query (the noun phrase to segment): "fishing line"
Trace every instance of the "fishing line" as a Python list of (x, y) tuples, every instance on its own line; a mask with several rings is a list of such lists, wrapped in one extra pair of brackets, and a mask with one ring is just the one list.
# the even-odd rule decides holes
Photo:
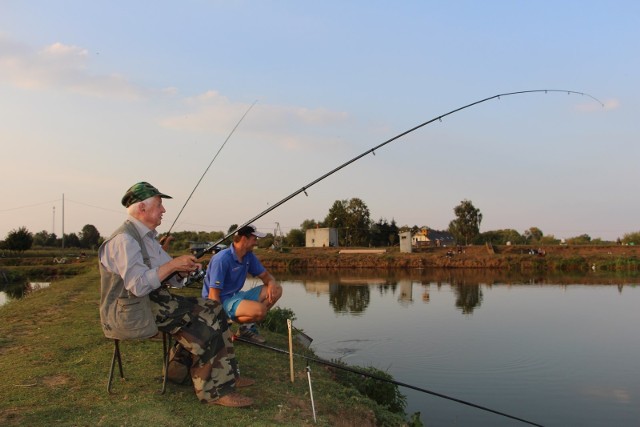
[[(495, 410), (479, 405), (432, 391), (405, 383), (389, 379), (365, 372), (356, 369), (348, 366), (335, 363), (312, 357), (294, 353), (293, 356), (301, 357), (309, 361), (354, 373), (360, 375), (368, 377), (375, 380), (381, 381), (408, 388), (438, 397), (466, 405), (478, 409), (535, 426), (541, 427), (543, 425), (530, 421)], [(262, 348), (289, 355), (289, 352), (286, 350), (251, 341), (241, 337), (235, 337), (234, 340), (251, 344)]]
[[(443, 118), (463, 110), (485, 102), (503, 97), (515, 95), (535, 93), (565, 93), (569, 95), (573, 94), (587, 96), (605, 107), (601, 101), (589, 94), (570, 90), (554, 89), (537, 89), (535, 90), (527, 90), (503, 93), (494, 95), (465, 105), (433, 118), (399, 134), (368, 150), (328, 172), (299, 189), (263, 211), (240, 226), (236, 230), (252, 223), (296, 196), (304, 192), (308, 197), (307, 189), (363, 157), (371, 153), (375, 155), (375, 151), (384, 146), (435, 121), (442, 121)], [(198, 259), (213, 249), (218, 245), (234, 234), (235, 230), (226, 235), (221, 239), (196, 253), (195, 255)]]
[(249, 107), (238, 121), (224, 141), (207, 167), (200, 178), (188, 197), (175, 219), (168, 231), (166, 237), (170, 235), (172, 229), (191, 198), (194, 193), (199, 185), (211, 166), (218, 156), (228, 141), (245, 117), (257, 102), (256, 99)]

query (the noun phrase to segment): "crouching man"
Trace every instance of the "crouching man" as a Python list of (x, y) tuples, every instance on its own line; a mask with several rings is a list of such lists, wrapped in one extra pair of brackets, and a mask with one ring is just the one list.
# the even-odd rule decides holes
[[(219, 252), (211, 259), (203, 282), (202, 297), (222, 303), (227, 315), (234, 321), (240, 324), (237, 336), (249, 341), (257, 343), (265, 343), (265, 338), (258, 332), (254, 322), (259, 322), (265, 319), (268, 310), (272, 308), (282, 295), (282, 287), (261, 263), (253, 251), (257, 245), (258, 239), (267, 236), (258, 231), (254, 225), (246, 225), (237, 230), (233, 238), (233, 242), (231, 246)], [(242, 292), (248, 274), (260, 279), (263, 284)]]

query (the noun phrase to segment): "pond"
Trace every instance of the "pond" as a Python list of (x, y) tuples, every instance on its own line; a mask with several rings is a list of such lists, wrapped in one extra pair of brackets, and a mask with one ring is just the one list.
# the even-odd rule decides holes
[[(546, 426), (640, 426), (640, 376), (637, 371), (640, 354), (640, 335), (637, 329), (640, 322), (640, 280), (621, 277), (520, 277), (498, 272), (456, 271), (419, 271), (409, 274), (368, 271), (311, 274), (275, 274), (284, 286), (284, 295), (278, 305), (292, 309), (296, 316), (294, 325), (313, 338), (312, 348), (320, 358), (341, 360), (349, 365), (372, 366), (387, 372), (397, 381)], [(408, 398), (407, 413), (421, 412), (421, 421), (428, 426), (510, 426), (527, 425), (522, 422), (409, 388), (399, 387)], [(250, 278), (248, 285), (257, 283)]]
[(12, 300), (19, 299), (32, 292), (49, 287), (51, 282), (27, 282), (25, 283), (16, 283), (4, 284), (0, 285), (0, 306), (4, 305)]

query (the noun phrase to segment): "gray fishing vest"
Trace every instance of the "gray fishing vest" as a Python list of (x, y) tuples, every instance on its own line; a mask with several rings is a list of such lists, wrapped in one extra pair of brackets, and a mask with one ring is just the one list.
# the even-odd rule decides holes
[[(113, 339), (144, 339), (154, 336), (158, 331), (154, 316), (151, 309), (151, 303), (148, 295), (137, 297), (125, 289), (122, 277), (106, 269), (98, 259), (101, 277), (100, 319), (105, 337)], [(116, 236), (122, 233), (126, 233), (135, 239), (140, 246), (145, 265), (152, 269), (150, 259), (139, 233), (134, 224), (127, 220), (102, 244), (104, 245)]]

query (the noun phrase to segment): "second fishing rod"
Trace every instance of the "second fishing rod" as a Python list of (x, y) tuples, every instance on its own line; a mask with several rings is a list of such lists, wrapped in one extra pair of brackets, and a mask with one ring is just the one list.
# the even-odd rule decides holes
[[(564, 93), (568, 95), (574, 94), (588, 97), (605, 107), (601, 101), (589, 94), (572, 90), (556, 89), (534, 89), (502, 93), (494, 95), (478, 100), (457, 108), (435, 117), (401, 133), (383, 142), (338, 166), (302, 187), (271, 206), (239, 226), (236, 230), (241, 228), (254, 222), (293, 198), (302, 193), (307, 194), (307, 190), (328, 177), (369, 154), (375, 154), (375, 151), (417, 130), (434, 122), (439, 121), (448, 116), (477, 105), (491, 100), (509, 96), (538, 93)], [(209, 252), (213, 250), (219, 245), (234, 234), (235, 230), (228, 233), (222, 238), (203, 249), (195, 253), (196, 258), (200, 258)]]

